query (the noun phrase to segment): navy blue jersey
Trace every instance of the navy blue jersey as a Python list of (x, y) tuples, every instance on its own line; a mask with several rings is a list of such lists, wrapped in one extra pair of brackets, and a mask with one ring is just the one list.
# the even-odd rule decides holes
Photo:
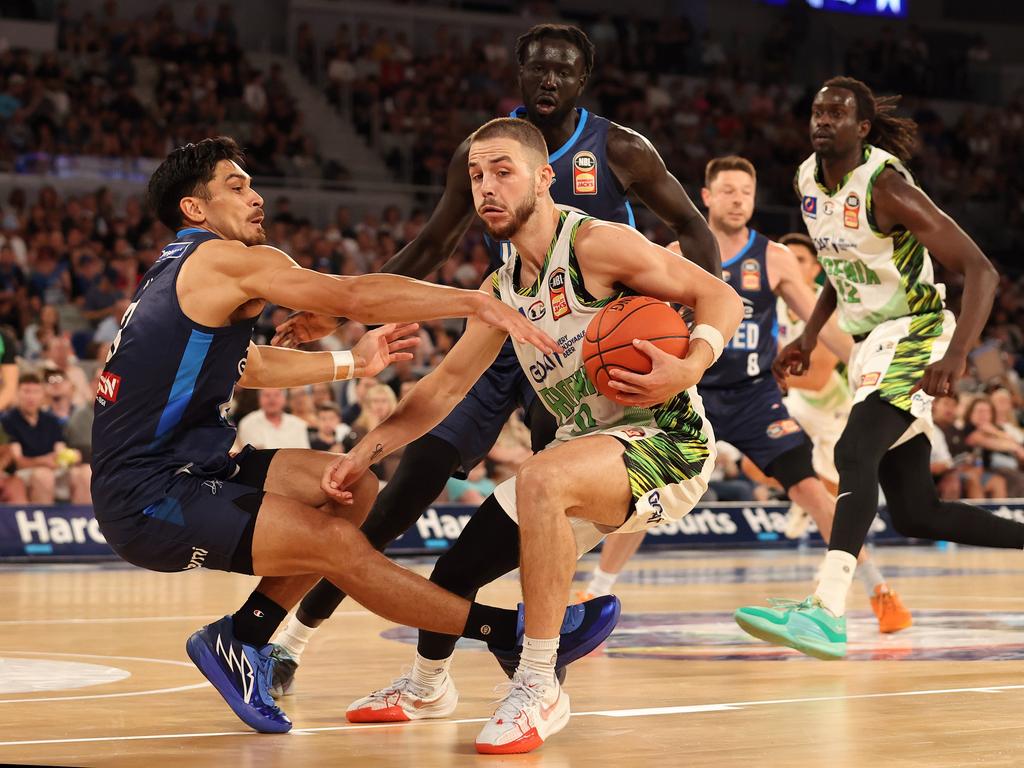
[(145, 274), (122, 321), (100, 381), (95, 404), (92, 493), (97, 518), (116, 518), (136, 512), (162, 497), (173, 472), (187, 466), (191, 475), (224, 479), (234, 471), (234, 463), (227, 454), (235, 438), (235, 430), (225, 417), (235, 384), (244, 370), (248, 347), (256, 321), (256, 317), (225, 327), (206, 327), (193, 322), (181, 311), (176, 292), (176, 279), (182, 265), (199, 245), (218, 236), (202, 229), (184, 229), (164, 249), (158, 261)]
[(728, 342), (721, 357), (704, 375), (699, 384), (700, 388), (728, 388), (770, 374), (771, 365), (776, 356), (778, 328), (776, 309), (776, 297), (770, 287), (767, 270), (766, 255), (768, 240), (765, 236), (751, 229), (747, 243), (737, 255), (722, 265), (723, 277), (739, 294), (744, 304), (744, 318), (734, 335)]
[[(559, 206), (573, 208), (601, 220), (636, 225), (633, 212), (625, 193), (621, 188), (609, 165), (606, 152), (607, 136), (611, 121), (577, 107), (578, 118), (576, 129), (564, 145), (552, 152), (548, 158), (556, 176), (549, 192), (553, 200)], [(491, 272), (501, 267), (506, 259), (510, 243), (506, 241), (496, 242), (488, 238), (487, 242), (491, 258), (489, 268)], [(525, 107), (520, 107), (509, 116), (525, 118)]]

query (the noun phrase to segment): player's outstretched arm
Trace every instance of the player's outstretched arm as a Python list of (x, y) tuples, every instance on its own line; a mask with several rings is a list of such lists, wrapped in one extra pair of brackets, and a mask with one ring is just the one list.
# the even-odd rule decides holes
[[(454, 251), (473, 219), (474, 211), (471, 189), (466, 171), (469, 139), (466, 139), (455, 152), (449, 166), (444, 193), (437, 206), (419, 234), (381, 267), (382, 272), (423, 279), (444, 264)], [(275, 346), (293, 347), (322, 337), (334, 331), (345, 317), (305, 312), (300, 312), (291, 316), (275, 329), (276, 334), (272, 342)]]
[[(233, 259), (220, 259), (220, 269), (229, 272), (242, 296), (237, 306), (249, 300), (266, 300), (281, 306), (346, 317), (368, 324), (465, 317), (475, 318), (506, 332), (518, 341), (531, 344), (546, 352), (558, 351), (557, 344), (522, 315), (483, 291), (451, 288), (396, 275), (371, 274), (352, 277), (327, 275), (302, 268), (280, 250), (267, 246), (253, 246)], [(246, 249), (240, 244), (226, 243), (221, 247)]]
[[(804, 281), (795, 255), (784, 245), (770, 241), (766, 255), (766, 262), (769, 281), (772, 289), (800, 319), (807, 323), (816, 305), (816, 299), (814, 294)], [(836, 322), (830, 318), (819, 333), (820, 340), (831, 350), (834, 355), (844, 362), (848, 362), (853, 346), (852, 338), (840, 330)]]
[(333, 381), (375, 376), (392, 363), (414, 358), (410, 350), (419, 345), (418, 324), (388, 324), (365, 334), (348, 354), (325, 351), (308, 352), (262, 345), (250, 344), (244, 373), (237, 383), (244, 388), (286, 388)]
[(322, 488), (330, 497), (348, 503), (346, 488), (366, 472), (371, 465), (423, 435), (439, 423), (463, 398), (477, 380), (495, 360), (508, 335), (475, 319), (471, 319), (464, 334), (448, 353), (436, 369), (419, 381), (401, 401), (391, 416), (366, 435), (351, 451), (328, 466), (322, 479)]
[(675, 233), (683, 256), (718, 278), (722, 273), (720, 254), (717, 243), (706, 222), (678, 180), (668, 170), (660, 155), (648, 139), (636, 132), (614, 124), (609, 130), (607, 146), (608, 156), (613, 172), (626, 189), (631, 191)]
[(975, 242), (923, 192), (908, 182), (895, 170), (885, 170), (876, 180), (872, 190), (871, 203), (878, 229), (887, 233), (899, 228), (909, 230), (943, 266), (965, 277), (960, 316), (948, 349), (942, 359), (928, 366), (922, 379), (916, 387), (933, 396), (951, 392), (966, 368), (967, 355), (979, 337), (989, 317), (999, 279), (997, 271)]

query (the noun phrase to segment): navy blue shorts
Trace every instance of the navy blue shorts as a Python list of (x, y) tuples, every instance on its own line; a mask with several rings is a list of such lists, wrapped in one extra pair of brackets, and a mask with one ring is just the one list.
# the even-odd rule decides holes
[(495, 361), (484, 373), (465, 397), (446, 418), (429, 433), (447, 442), (457, 450), (463, 468), (467, 472), (484, 458), (496, 441), (503, 427), (513, 412), (520, 406), (528, 409), (536, 394), (520, 365), (512, 343), (507, 341)]
[(161, 498), (138, 512), (116, 519), (99, 521), (99, 526), (109, 545), (121, 558), (134, 565), (154, 571), (172, 572), (201, 567), (218, 570), (252, 574), (252, 541), (257, 515), (263, 499), (266, 475), (276, 450), (254, 450), (247, 446), (237, 457), (238, 470), (230, 480), (197, 477), (175, 468), (168, 469), (165, 481), (159, 490)]
[(789, 414), (782, 400), (783, 396), (775, 380), (769, 376), (728, 389), (698, 387), (706, 415), (714, 430), (716, 439), (728, 442), (745, 455), (762, 471), (782, 482), (783, 478), (770, 471), (775, 460), (795, 449), (809, 449), (800, 453), (800, 465), (795, 480), (792, 472), (787, 472), (785, 486), (814, 475), (809, 447), (810, 442), (805, 432)]

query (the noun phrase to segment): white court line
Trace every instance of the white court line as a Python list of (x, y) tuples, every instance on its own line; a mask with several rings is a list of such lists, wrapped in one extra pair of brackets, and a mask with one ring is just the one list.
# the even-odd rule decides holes
[[(169, 688), (127, 692), (100, 694), (90, 694), (41, 698), (33, 697), (13, 699), (0, 699), (0, 704), (16, 703), (21, 704), (29, 703), (96, 699), (129, 697), (179, 692), (209, 687), (210, 683), (204, 682)], [(10, 650), (0, 653), (0, 661), (4, 654), (11, 656), (32, 656), (86, 658), (125, 661), (133, 661), (181, 666), (187, 668), (193, 666), (190, 662), (142, 657), (121, 656), (78, 653), (66, 653), (42, 651), (29, 651)]]
[[(50, 619), (0, 620), (0, 625), (19, 625), (84, 624), (113, 624), (147, 622), (180, 621), (211, 621), (216, 619), (209, 614), (193, 616), (168, 616), (132, 617), (78, 618)], [(347, 611), (335, 614), (333, 618), (372, 616), (376, 615), (371, 612), (365, 611)]]
[[(933, 689), (838, 696), (829, 696), (711, 704), (596, 711), (573, 713), (573, 717), (643, 717), (739, 710), (748, 707), (898, 697), (944, 695), (963, 693), (994, 693), (1024, 689), (1024, 684), (980, 687), (945, 689)], [(61, 739), (43, 739), (0, 742), (0, 747), (125, 741), (158, 740), (230, 736), (258, 736), (254, 731), (229, 731), (225, 732), (205, 732), (92, 737)], [(292, 733), (298, 735), (308, 735), (316, 733), (401, 727), (406, 728), (421, 728), (442, 725), (477, 723), (485, 722), (489, 718), (468, 718), (444, 720), (425, 720), (401, 723), (388, 723), (316, 727), (295, 729)]]

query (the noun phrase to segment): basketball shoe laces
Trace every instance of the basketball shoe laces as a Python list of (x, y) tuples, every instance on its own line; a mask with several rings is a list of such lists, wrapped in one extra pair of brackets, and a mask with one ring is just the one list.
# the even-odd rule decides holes
[(380, 689), (371, 693), (368, 698), (388, 703), (388, 699), (395, 694), (407, 694), (417, 698), (423, 699), (434, 690), (416, 682), (411, 678), (412, 667), (405, 667), (402, 671), (402, 676), (392, 681), (389, 687)]
[(497, 724), (502, 724), (506, 721), (514, 721), (521, 711), (536, 703), (543, 704), (543, 695), (545, 687), (537, 680), (530, 682), (526, 681), (527, 676), (517, 672), (512, 681), (495, 686), (494, 692), (502, 696), (494, 702), (500, 705), (496, 710), (493, 716)]

